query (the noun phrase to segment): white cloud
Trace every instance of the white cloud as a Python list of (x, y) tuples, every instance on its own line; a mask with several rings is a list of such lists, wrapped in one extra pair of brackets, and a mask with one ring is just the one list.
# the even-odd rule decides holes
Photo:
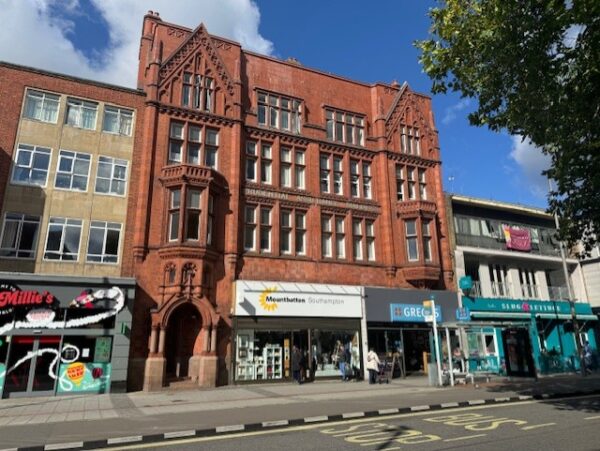
[(526, 188), (536, 197), (541, 198), (545, 198), (548, 192), (548, 182), (546, 177), (540, 173), (550, 167), (551, 160), (549, 156), (542, 153), (541, 149), (533, 144), (527, 139), (523, 140), (523, 137), (519, 135), (512, 136), (513, 146), (510, 153), (510, 157), (518, 166), (521, 172), (522, 177), (518, 179), (521, 185)]
[(444, 125), (448, 125), (450, 123), (456, 118), (458, 113), (466, 108), (470, 105), (471, 101), (469, 98), (464, 98), (454, 105), (445, 109), (444, 118), (443, 116), (442, 122)]
[(138, 54), (143, 16), (149, 10), (158, 11), (164, 21), (179, 24), (193, 29), (203, 22), (211, 34), (219, 35), (240, 42), (244, 48), (265, 54), (273, 54), (273, 44), (261, 36), (258, 30), (260, 12), (256, 4), (251, 0), (91, 0), (108, 24), (109, 46), (95, 53), (99, 59), (90, 60), (68, 40), (68, 33), (72, 32), (73, 24), (67, 20), (54, 17), (50, 14), (50, 8), (78, 8), (80, 0), (70, 0), (66, 3), (62, 0), (0, 0), (0, 7), (6, 20), (0, 28), (0, 42), (5, 43), (0, 49), (0, 60), (132, 87), (136, 85)]

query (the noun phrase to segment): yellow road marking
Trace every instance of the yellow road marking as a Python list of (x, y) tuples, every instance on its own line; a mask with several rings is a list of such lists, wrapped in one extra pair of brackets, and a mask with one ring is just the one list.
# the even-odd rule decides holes
[(445, 442), (450, 442), (462, 440), (466, 440), (476, 438), (483, 437), (487, 435), (488, 434), (477, 434), (475, 435), (465, 436), (461, 437), (457, 437), (443, 440)]
[(532, 430), (538, 428), (539, 428), (556, 425), (556, 423), (546, 423), (544, 424), (534, 425), (523, 427), (522, 430)]
[[(199, 437), (177, 440), (168, 440), (143, 444), (124, 446), (109, 448), (102, 448), (103, 451), (113, 451), (130, 450), (165, 447), (179, 445), (185, 445), (193, 443), (223, 440), (257, 436), (318, 429), (327, 426), (332, 426), (344, 424), (350, 424), (374, 422), (390, 419), (420, 417), (440, 413), (435, 411), (424, 411), (422, 412), (414, 412), (403, 414), (395, 414), (375, 417), (341, 421), (326, 423), (277, 428), (262, 431), (231, 433), (225, 433), (220, 435), (205, 437)], [(477, 410), (502, 408), (540, 403), (544, 401), (532, 400), (518, 402), (497, 404), (483, 405), (445, 409), (443, 413)], [(566, 397), (570, 399), (587, 398), (600, 396), (600, 395), (584, 395), (576, 397)], [(561, 398), (556, 398), (554, 402)]]

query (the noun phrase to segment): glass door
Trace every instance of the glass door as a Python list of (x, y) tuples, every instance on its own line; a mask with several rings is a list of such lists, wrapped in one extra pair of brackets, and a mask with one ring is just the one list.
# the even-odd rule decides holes
[[(59, 352), (61, 338), (57, 336), (40, 337), (22, 336), (13, 336), (11, 342), (8, 361), (6, 366), (7, 370), (3, 394), (3, 398), (12, 397), (54, 395), (56, 379), (52, 375), (50, 369)], [(53, 371), (54, 376), (59, 369), (55, 367)]]
[(58, 370), (58, 366), (56, 362), (54, 368), (52, 368), (54, 377), (51, 374), (51, 366), (59, 354), (61, 337), (55, 336), (49, 336), (47, 337), (40, 337), (36, 340), (37, 344), (36, 354), (32, 374), (30, 377), (30, 385), (29, 390), (32, 394), (39, 395), (50, 395), (54, 394), (55, 383)]

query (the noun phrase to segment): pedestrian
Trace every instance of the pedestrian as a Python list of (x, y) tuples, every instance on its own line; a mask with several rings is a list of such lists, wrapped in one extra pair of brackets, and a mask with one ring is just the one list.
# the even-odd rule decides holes
[(299, 348), (294, 345), (292, 351), (292, 363), (291, 361), (293, 379), (299, 384), (302, 384), (301, 376), (302, 354)]
[(586, 340), (582, 352), (583, 356), (584, 370), (585, 374), (592, 373), (591, 369), (592, 363), (592, 352), (591, 347), (589, 341)]
[(379, 370), (380, 361), (377, 354), (371, 347), (367, 355), (367, 364), (366, 366), (369, 373), (369, 384), (375, 384), (377, 374)]
[(346, 351), (344, 346), (340, 340), (337, 340), (336, 345), (336, 357), (343, 382), (346, 380), (346, 366), (347, 362), (346, 355)]

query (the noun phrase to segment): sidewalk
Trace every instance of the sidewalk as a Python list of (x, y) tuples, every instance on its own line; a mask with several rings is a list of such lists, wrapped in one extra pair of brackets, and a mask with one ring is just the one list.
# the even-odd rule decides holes
[(529, 379), (515, 380), (497, 379), (478, 386), (469, 385), (441, 388), (429, 387), (427, 378), (411, 378), (394, 380), (388, 385), (370, 385), (365, 382), (324, 381), (300, 385), (288, 383), (230, 386), (207, 390), (164, 391), (151, 393), (140, 392), (119, 394), (17, 399), (0, 400), (0, 449), (14, 447), (99, 439), (136, 434), (152, 434), (239, 424), (274, 421), (414, 406), (514, 397), (519, 395), (564, 394), (600, 391), (600, 374), (583, 378), (576, 375), (541, 378), (537, 381)]

